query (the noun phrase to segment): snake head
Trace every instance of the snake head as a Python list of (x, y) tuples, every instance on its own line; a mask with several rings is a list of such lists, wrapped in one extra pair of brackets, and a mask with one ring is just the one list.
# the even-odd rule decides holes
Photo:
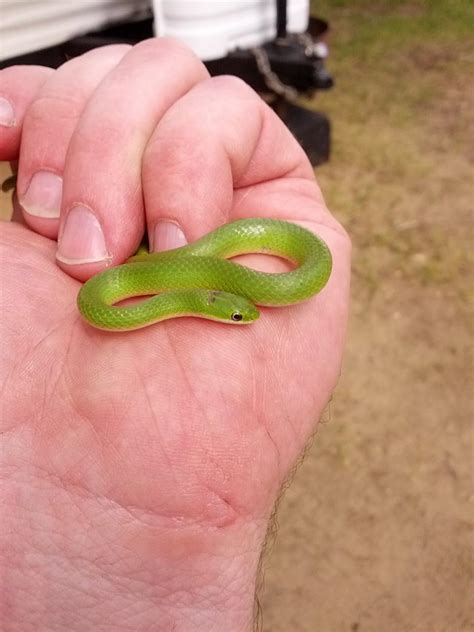
[(246, 298), (226, 292), (217, 290), (209, 290), (206, 298), (208, 317), (220, 321), (233, 324), (247, 324), (256, 320), (260, 314), (258, 310), (254, 304)]

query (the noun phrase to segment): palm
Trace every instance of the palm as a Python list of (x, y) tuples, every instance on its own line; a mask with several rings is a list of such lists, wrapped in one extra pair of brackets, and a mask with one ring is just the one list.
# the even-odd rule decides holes
[(237, 514), (260, 515), (269, 511), (277, 486), (301, 448), (313, 421), (326, 402), (338, 369), (341, 327), (334, 324), (335, 309), (328, 309), (335, 295), (331, 287), (313, 302), (289, 309), (267, 310), (257, 324), (242, 328), (193, 319), (169, 321), (158, 326), (125, 334), (104, 334), (82, 323), (75, 304), (79, 283), (60, 271), (54, 260), (55, 243), (16, 225), (4, 225), (1, 292), (6, 363), (11, 368), (4, 385), (3, 421), (22, 446), (12, 452), (11, 458), (28, 456), (34, 466), (54, 477), (63, 486), (81, 489), (95, 497), (107, 497), (117, 503), (165, 516), (225, 524)]

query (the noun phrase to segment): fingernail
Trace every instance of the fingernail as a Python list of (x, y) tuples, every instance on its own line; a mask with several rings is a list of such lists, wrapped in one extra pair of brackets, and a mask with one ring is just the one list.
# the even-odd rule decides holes
[(98, 262), (110, 259), (110, 256), (107, 251), (104, 235), (99, 221), (89, 208), (82, 206), (77, 206), (70, 210), (66, 218), (63, 230), (60, 236), (56, 258), (63, 263), (75, 265), (80, 264)]
[(6, 99), (0, 96), (0, 125), (7, 127), (12, 127), (16, 124), (15, 116), (12, 104)]
[(187, 243), (185, 236), (183, 232), (178, 225), (173, 222), (167, 221), (159, 221), (156, 225), (154, 230), (153, 249), (155, 251), (162, 251), (177, 248), (186, 245)]
[(46, 218), (59, 218), (62, 196), (62, 178), (54, 173), (46, 171), (39, 171), (33, 175), (27, 190), (20, 200), (20, 203), (24, 210), (31, 215)]

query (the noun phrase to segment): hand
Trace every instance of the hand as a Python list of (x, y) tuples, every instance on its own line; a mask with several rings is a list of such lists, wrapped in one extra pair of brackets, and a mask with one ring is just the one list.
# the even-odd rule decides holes
[[(347, 318), (350, 248), (346, 234), (326, 208), (309, 163), (299, 145), (269, 107), (244, 83), (232, 77), (210, 78), (201, 62), (185, 47), (168, 39), (154, 39), (135, 45), (102, 47), (68, 62), (56, 71), (40, 67), (12, 67), (0, 72), (0, 95), (12, 105), (11, 113), (3, 100), (4, 126), (0, 128), (0, 160), (19, 160), (17, 192), (24, 222), (1, 224), (2, 449), (0, 462), (2, 505), (1, 554), (5, 629), (82, 630), (241, 631), (250, 630), (258, 563), (271, 511), (280, 488), (313, 431), (338, 379)], [(243, 328), (190, 318), (170, 321), (135, 332), (112, 334), (95, 330), (82, 321), (75, 304), (79, 283), (109, 265), (120, 264), (135, 251), (145, 230), (155, 251), (181, 244), (235, 219), (258, 215), (298, 222), (324, 238), (333, 253), (333, 273), (324, 291), (306, 303), (288, 308), (265, 309), (258, 322)], [(273, 259), (265, 269), (278, 269)]]

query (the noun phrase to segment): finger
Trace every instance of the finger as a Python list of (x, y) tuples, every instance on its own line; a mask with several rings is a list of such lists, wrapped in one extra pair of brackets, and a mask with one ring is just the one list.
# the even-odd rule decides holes
[(100, 85), (89, 102), (71, 141), (64, 174), (63, 206), (57, 260), (66, 271), (82, 281), (112, 263), (120, 263), (137, 248), (144, 231), (144, 214), (141, 184), (141, 166), (144, 149), (157, 123), (169, 107), (195, 84), (209, 76), (204, 65), (190, 50), (181, 44), (169, 39), (154, 38), (140, 43), (131, 49), (118, 65)]
[(130, 47), (126, 45), (115, 45), (95, 49), (65, 63), (45, 81), (31, 103), (24, 118), (20, 155), (17, 190), (20, 203), (24, 211), (26, 222), (38, 232), (51, 238), (57, 238), (62, 195), (64, 165), (71, 137), (89, 98), (105, 75), (116, 65)]
[(49, 68), (38, 66), (14, 66), (0, 70), (0, 161), (10, 161), (18, 159), (24, 116), (29, 106), (43, 84), (54, 71)]
[[(199, 84), (171, 108), (159, 123), (147, 146), (143, 163), (143, 183), (149, 236), (153, 249), (160, 250), (181, 245), (184, 238), (191, 241), (231, 219), (253, 216), (269, 216), (293, 221), (314, 218), (315, 201), (321, 215), (329, 216), (314, 178), (313, 169), (299, 144), (277, 116), (256, 93), (240, 80), (230, 77), (219, 77)], [(250, 194), (260, 186), (269, 191), (273, 190), (280, 195), (285, 187), (289, 195), (299, 190), (299, 196), (310, 196), (312, 207), (308, 216), (307, 206), (290, 203), (256, 205)]]

